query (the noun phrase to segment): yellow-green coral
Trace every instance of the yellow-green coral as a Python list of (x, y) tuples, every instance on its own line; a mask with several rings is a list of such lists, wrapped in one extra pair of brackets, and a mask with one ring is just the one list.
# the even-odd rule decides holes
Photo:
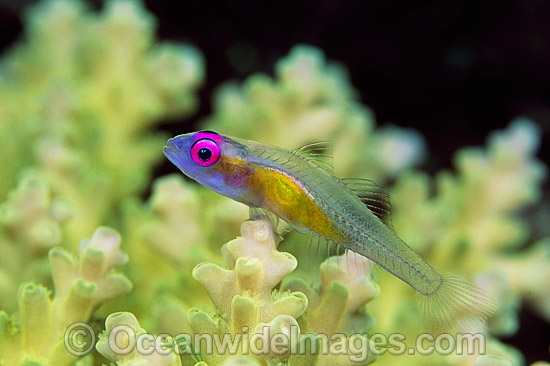
[(43, 283), (49, 283), (49, 270), (47, 262), (47, 251), (54, 246), (60, 245), (62, 240), (62, 226), (72, 216), (69, 207), (62, 199), (52, 197), (52, 189), (48, 184), (34, 175), (28, 174), (22, 178), (19, 184), (8, 196), (7, 200), (0, 205), (0, 245), (2, 252), (0, 259), (0, 297), (4, 300), (2, 304), (3, 310), (12, 311), (16, 310), (17, 303), (11, 300), (21, 282), (34, 280)]
[[(361, 104), (344, 67), (326, 59), (320, 49), (299, 45), (276, 64), (274, 76), (252, 75), (241, 84), (224, 84), (214, 96), (213, 113), (199, 124), (219, 132), (294, 149), (306, 143), (327, 140), (333, 142), (335, 173), (343, 177), (355, 176), (392, 183), (393, 224), (401, 237), (438, 269), (463, 274), (491, 293), (500, 306), (485, 330), (488, 355), (430, 355), (316, 354), (311, 348), (323, 342), (323, 336), (337, 334), (344, 343), (354, 339), (368, 349), (373, 334), (405, 333), (409, 347), (425, 327), (419, 320), (412, 290), (380, 271), (374, 277), (370, 263), (354, 255), (338, 256), (324, 246), (308, 248), (308, 238), (295, 233), (285, 233), (283, 242), (266, 220), (246, 221), (248, 208), (190, 183), (180, 175), (160, 178), (152, 184), (152, 196), (144, 201), (140, 195), (150, 183), (152, 167), (162, 159), (161, 149), (167, 135), (152, 130), (161, 121), (176, 120), (194, 113), (198, 102), (196, 93), (204, 78), (204, 63), (199, 51), (189, 45), (155, 41), (155, 20), (138, 1), (122, 0), (106, 2), (104, 11), (93, 12), (80, 1), (46, 0), (33, 7), (25, 19), (25, 36), (0, 60), (0, 254), (0, 365), (74, 364), (99, 365), (110, 360), (119, 364), (216, 365), (354, 365), (358, 364), (489, 365), (524, 364), (522, 353), (500, 342), (497, 337), (514, 335), (519, 325), (518, 310), (523, 303), (547, 321), (550, 317), (548, 237), (528, 245), (530, 226), (520, 210), (538, 202), (547, 167), (535, 158), (540, 132), (534, 123), (522, 117), (490, 137), (486, 148), (463, 148), (456, 153), (454, 170), (429, 175), (413, 168), (424, 156), (426, 147), (419, 133), (394, 127), (377, 127), (368, 108)], [(127, 326), (137, 334), (195, 334), (236, 336), (246, 328), (249, 335), (287, 335), (295, 329), (304, 334), (293, 340), (295, 346), (305, 347), (304, 354), (280, 353), (244, 354), (242, 347), (233, 352), (208, 352), (199, 344), (196, 353), (139, 354), (119, 355), (106, 348), (107, 335), (118, 325)], [(106, 317), (106, 331), (94, 352), (82, 357), (69, 353), (62, 336), (76, 322), (87, 322), (95, 332)], [(241, 226), (242, 237), (233, 240)], [(115, 226), (118, 232), (99, 225)]]
[[(301, 290), (306, 294), (309, 301), (308, 312), (300, 321), (304, 330), (331, 338), (334, 334), (343, 335), (346, 343), (359, 341), (362, 346), (362, 351), (360, 355), (351, 353), (349, 349), (343, 354), (323, 354), (315, 365), (343, 365), (354, 364), (361, 365), (368, 364), (374, 361), (375, 357), (371, 355), (369, 350), (373, 347), (366, 334), (370, 330), (374, 323), (372, 316), (366, 312), (365, 305), (378, 296), (380, 290), (371, 273), (373, 263), (354, 253), (349, 253), (342, 256), (329, 257), (326, 261), (321, 264), (321, 289), (309, 287), (302, 279), (295, 278), (285, 283), (285, 288)], [(330, 346), (333, 342), (328, 342)]]
[(293, 149), (309, 143), (329, 140), (334, 146), (335, 171), (341, 176), (358, 174), (380, 181), (396, 174), (418, 162), (423, 157), (424, 147), (422, 138), (413, 131), (389, 127), (377, 130), (370, 110), (359, 102), (357, 93), (350, 84), (346, 70), (343, 66), (327, 61), (320, 50), (309, 46), (296, 46), (289, 55), (277, 63), (274, 78), (263, 75), (254, 75), (247, 79), (242, 86), (228, 84), (221, 87), (215, 96), (213, 115), (204, 122), (204, 126), (217, 132)]
[(121, 202), (143, 191), (148, 183), (153, 165), (161, 159), (160, 151), (166, 136), (148, 131), (163, 119), (188, 115), (197, 107), (196, 91), (204, 77), (201, 54), (193, 47), (181, 44), (154, 42), (155, 19), (136, 1), (109, 1), (101, 13), (92, 12), (80, 1), (51, 0), (42, 2), (32, 8), (25, 19), (26, 35), (0, 60), (0, 169), (3, 173), (0, 185), (1, 212), (0, 225), (0, 250), (4, 254), (0, 271), (0, 296), (5, 299), (2, 308), (14, 312), (16, 305), (12, 295), (22, 281), (35, 280), (48, 285), (48, 270), (45, 252), (56, 244), (75, 251), (79, 239), (89, 235), (97, 226), (103, 224), (120, 225)]
[(166, 337), (156, 344), (156, 340), (151, 338), (149, 343), (143, 342), (141, 349), (137, 344), (139, 337), (148, 333), (141, 326), (133, 314), (122, 312), (120, 313), (114, 313), (108, 316), (105, 322), (105, 331), (99, 335), (99, 340), (96, 345), (98, 352), (112, 361), (116, 361), (117, 365), (135, 366), (142, 365), (175, 366), (181, 366), (181, 361), (176, 349), (175, 342), (171, 337)]
[[(525, 277), (531, 271), (521, 271), (519, 263), (541, 269), (549, 264), (547, 256), (510, 255), (510, 250), (520, 250), (525, 244), (528, 228), (518, 215), (519, 210), (536, 199), (540, 194), (540, 186), (547, 169), (534, 157), (538, 144), (538, 134), (536, 126), (528, 120), (518, 119), (507, 130), (497, 132), (490, 137), (487, 151), (472, 148), (464, 149), (457, 154), (456, 162), (458, 173), (442, 172), (433, 180), (421, 173), (406, 174), (399, 177), (392, 192), (395, 228), (408, 243), (438, 268), (469, 276), (497, 299), (499, 306), (497, 312), (489, 322), (489, 330), (498, 335), (517, 332), (517, 313), (521, 299), (529, 290), (534, 291), (527, 297), (542, 299), (547, 292)], [(385, 300), (381, 308), (371, 310), (384, 329), (421, 332), (421, 324), (403, 324), (399, 318), (383, 316), (388, 312), (388, 306), (392, 307), (389, 314), (408, 312), (407, 308), (414, 300), (414, 296), (400, 284), (390, 286), (388, 278), (379, 279), (382, 290), (381, 298)], [(535, 271), (539, 282), (545, 275), (545, 271)], [(519, 281), (528, 284), (525, 290), (514, 284)], [(435, 195), (430, 197), (429, 192), (435, 188)], [(545, 304), (540, 299), (537, 304)], [(539, 245), (539, 251), (545, 246)]]
[[(371, 264), (366, 264), (357, 256), (352, 254), (344, 258), (331, 258), (320, 267), (323, 277), (321, 294), (317, 293), (301, 281), (288, 282), (285, 290), (273, 289), (296, 268), (296, 259), (288, 253), (279, 252), (276, 248), (279, 240), (269, 219), (265, 218), (254, 221), (246, 221), (241, 225), (242, 238), (238, 238), (221, 247), (228, 269), (208, 263), (198, 265), (193, 271), (193, 275), (206, 289), (217, 310), (213, 315), (197, 309), (189, 311), (189, 321), (194, 334), (211, 334), (222, 338), (229, 336), (241, 340), (232, 352), (219, 353), (214, 347), (214, 353), (201, 344), (201, 357), (208, 365), (231, 364), (239, 359), (250, 359), (260, 365), (347, 365), (355, 359), (354, 364), (368, 364), (374, 360), (366, 354), (361, 356), (347, 352), (337, 355), (324, 353), (323, 350), (305, 351), (309, 343), (322, 344), (321, 337), (329, 338), (328, 348), (338, 341), (351, 342), (350, 337), (362, 337), (361, 343), (369, 345), (365, 332), (373, 323), (364, 311), (364, 305), (378, 295), (379, 289), (370, 276)], [(243, 338), (265, 333), (272, 340), (278, 333), (287, 337), (288, 342), (280, 353), (272, 348), (257, 350), (249, 349)], [(289, 290), (292, 286), (301, 287), (306, 293)], [(302, 353), (293, 353), (293, 349), (303, 349)]]
[[(193, 271), (193, 277), (203, 285), (219, 313), (213, 317), (199, 310), (190, 310), (189, 319), (194, 333), (227, 334), (233, 335), (255, 330), (261, 323), (276, 333), (281, 331), (281, 322), (294, 323), (297, 327), (296, 318), (301, 316), (307, 307), (307, 298), (301, 293), (293, 293), (274, 291), (275, 286), (296, 267), (296, 259), (288, 253), (277, 252), (276, 247), (279, 239), (268, 219), (258, 221), (248, 221), (242, 224), (242, 237), (228, 243), (222, 250), (229, 269), (224, 269), (212, 264), (199, 264)], [(204, 352), (203, 357), (208, 364), (217, 365), (231, 357), (225, 354), (209, 354)]]
[(198, 105), (195, 93), (203, 78), (202, 59), (199, 52), (191, 46), (172, 43), (154, 43), (154, 19), (138, 2), (125, 0), (107, 2), (105, 10), (98, 14), (87, 10), (83, 3), (76, 1), (50, 0), (39, 3), (26, 18), (26, 38), (15, 46), (2, 60), (0, 71), (0, 131), (3, 153), (0, 157), (0, 168), (5, 174), (0, 185), (0, 198), (15, 184), (22, 169), (31, 167), (55, 187), (56, 194), (68, 202), (75, 214), (65, 227), (66, 243), (70, 243), (106, 221), (117, 222), (112, 208), (129, 195), (138, 193), (146, 186), (153, 165), (162, 158), (158, 153), (167, 136), (147, 131), (162, 119), (187, 115)]
[[(119, 250), (120, 238), (117, 232), (110, 228), (99, 227), (91, 239), (82, 242), (78, 260), (63, 249), (58, 247), (52, 249), (49, 254), (54, 288), (54, 297), (50, 297), (50, 291), (44, 286), (30, 282), (21, 285), (18, 296), (19, 318), (10, 319), (5, 312), (0, 311), (0, 363), (7, 365), (26, 364), (33, 361), (38, 365), (73, 365), (79, 357), (89, 353), (79, 348), (71, 348), (67, 339), (67, 332), (82, 323), (90, 320), (92, 314), (102, 302), (129, 293), (132, 287), (128, 279), (123, 275), (112, 271), (126, 262), (126, 256)], [(73, 340), (77, 346), (88, 346), (88, 352), (92, 349), (95, 340), (92, 333), (91, 337), (85, 340)]]

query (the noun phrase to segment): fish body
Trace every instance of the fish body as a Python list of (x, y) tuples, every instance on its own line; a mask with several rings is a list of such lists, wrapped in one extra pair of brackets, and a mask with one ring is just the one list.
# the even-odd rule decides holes
[(333, 242), (372, 260), (416, 290), (420, 309), (432, 329), (462, 329), (489, 317), (495, 305), (480, 291), (459, 277), (441, 274), (428, 264), (403, 241), (346, 183), (318, 165), (306, 154), (256, 142), (222, 135), (209, 131), (178, 135), (169, 140), (164, 152), (168, 159), (186, 175), (214, 191), (251, 207), (270, 211), (301, 232), (311, 231)]

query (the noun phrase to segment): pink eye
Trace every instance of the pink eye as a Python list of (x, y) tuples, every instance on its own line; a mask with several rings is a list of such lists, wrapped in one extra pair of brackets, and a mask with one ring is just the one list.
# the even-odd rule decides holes
[(197, 164), (205, 167), (210, 166), (214, 164), (219, 160), (220, 154), (220, 150), (217, 144), (213, 141), (204, 137), (203, 139), (198, 140), (192, 145), (191, 150), (191, 157), (193, 161)]

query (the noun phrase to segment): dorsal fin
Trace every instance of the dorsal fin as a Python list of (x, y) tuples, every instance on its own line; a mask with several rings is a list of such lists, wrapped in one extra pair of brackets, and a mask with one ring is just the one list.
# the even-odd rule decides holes
[(333, 146), (330, 142), (323, 141), (305, 145), (293, 151), (297, 155), (302, 157), (312, 162), (319, 167), (331, 174), (333, 174), (333, 158), (332, 154)]
[(393, 230), (393, 226), (391, 222), (391, 207), (389, 195), (386, 190), (371, 180), (358, 178), (347, 178), (342, 180), (346, 187), (352, 191), (369, 209), (377, 217), (388, 227)]

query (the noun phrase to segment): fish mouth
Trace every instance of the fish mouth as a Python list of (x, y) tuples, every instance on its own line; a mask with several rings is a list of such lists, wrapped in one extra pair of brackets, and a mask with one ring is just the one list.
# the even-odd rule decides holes
[(163, 151), (164, 155), (172, 162), (174, 162), (174, 160), (173, 160), (176, 156), (178, 152), (178, 150), (175, 145), (173, 139), (169, 139), (166, 146), (164, 146)]

